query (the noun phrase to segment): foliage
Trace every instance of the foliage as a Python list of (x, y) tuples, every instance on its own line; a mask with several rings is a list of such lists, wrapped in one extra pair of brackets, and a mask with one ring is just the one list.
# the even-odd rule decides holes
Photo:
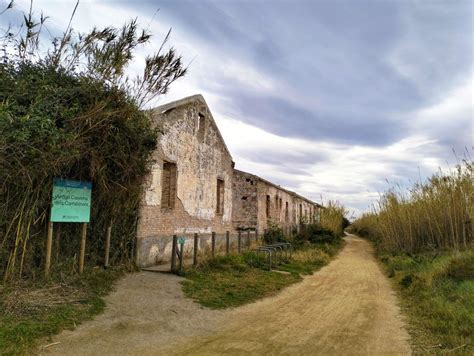
[(474, 297), (474, 250), (470, 249), (456, 254), (448, 252), (440, 253), (427, 253), (412, 255), (403, 254), (393, 255), (382, 255), (381, 258), (391, 276), (399, 288), (403, 309), (409, 318), (410, 329), (416, 353), (429, 351), (437, 353), (443, 353), (456, 348), (458, 354), (471, 354), (474, 350)]
[[(130, 21), (121, 28), (107, 27), (100, 30), (95, 28), (88, 33), (77, 35), (69, 25), (62, 37), (53, 38), (47, 52), (40, 50), (40, 36), (45, 17), (36, 22), (31, 11), (25, 17), (24, 30), (16, 34), (8, 32), (0, 39), (4, 52), (0, 69), (0, 273), (6, 279), (33, 274), (43, 261), (43, 248), (51, 196), (53, 177), (93, 181), (93, 202), (87, 255), (90, 263), (97, 263), (103, 251), (103, 238), (107, 226), (113, 225), (113, 260), (132, 261), (138, 209), (145, 177), (148, 173), (158, 134), (143, 107), (151, 99), (166, 92), (174, 81), (185, 74), (186, 70), (172, 48), (164, 52), (165, 40), (158, 52), (147, 58), (143, 74), (131, 80), (125, 73), (137, 49), (149, 42), (151, 34), (144, 30), (140, 31), (136, 20)], [(73, 258), (78, 250), (79, 238), (78, 226), (71, 224), (61, 224), (61, 243), (56, 257)]]
[(293, 240), (297, 245), (301, 245), (305, 243), (313, 243), (311, 244), (320, 243), (330, 243), (337, 242), (340, 238), (334, 231), (324, 228), (320, 223), (316, 223), (312, 224), (308, 224), (302, 226), (299, 233), (294, 236)]
[(49, 337), (66, 328), (71, 329), (82, 322), (101, 312), (104, 308), (105, 304), (102, 298), (112, 289), (113, 284), (123, 273), (123, 269), (118, 269), (105, 271), (100, 269), (93, 269), (85, 271), (84, 275), (71, 277), (69, 281), (41, 283), (32, 284), (19, 281), (4, 287), (4, 290), (0, 285), (0, 355), (13, 355), (30, 354), (40, 338)]
[(264, 232), (263, 236), (263, 240), (265, 244), (272, 244), (278, 242), (286, 241), (286, 238), (283, 229), (278, 225), (270, 221), (268, 223), (268, 227)]
[(425, 183), (416, 183), (407, 195), (391, 190), (382, 196), (374, 212), (364, 215), (352, 224), (351, 231), (370, 238), (377, 242), (379, 248), (384, 251), (397, 251), (414, 252), (454, 248), (459, 249), (469, 248), (473, 242), (473, 232), (474, 208), (473, 204), (474, 194), (474, 187), (472, 183), (472, 175), (473, 163), (466, 160), (454, 170), (447, 173), (440, 172), (434, 175)]

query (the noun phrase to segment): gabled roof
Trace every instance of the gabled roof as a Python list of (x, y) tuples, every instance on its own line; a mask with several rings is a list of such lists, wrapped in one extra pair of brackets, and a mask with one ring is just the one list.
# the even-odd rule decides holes
[(209, 112), (209, 119), (212, 124), (216, 130), (218, 136), (222, 142), (225, 149), (228, 154), (232, 159), (232, 156), (227, 146), (213, 117), (210, 109), (207, 103), (204, 98), (201, 94), (197, 94), (190, 96), (171, 102), (165, 104), (154, 108), (149, 111), (159, 114), (164, 114), (168, 111), (191, 103), (198, 101), (205, 105)]
[(300, 195), (292, 191), (286, 189), (282, 187), (281, 186), (271, 182), (256, 175), (236, 169), (234, 169), (234, 172), (236, 172), (251, 176), (255, 179), (272, 186), (291, 195), (292, 196), (303, 200), (311, 204), (315, 205), (319, 207), (324, 208), (324, 206)]

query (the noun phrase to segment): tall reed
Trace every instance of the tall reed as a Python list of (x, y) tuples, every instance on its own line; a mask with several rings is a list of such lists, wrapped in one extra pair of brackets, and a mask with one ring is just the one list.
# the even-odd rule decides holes
[(336, 201), (329, 201), (325, 207), (321, 209), (320, 216), (320, 223), (323, 228), (333, 231), (337, 236), (343, 236), (344, 234), (345, 220), (346, 222), (345, 216), (347, 212), (343, 205)]
[(472, 171), (473, 165), (472, 161), (464, 160), (461, 164), (457, 165), (454, 170), (447, 171), (441, 171), (429, 178), (426, 183), (417, 183), (406, 193), (393, 189), (384, 194), (374, 207), (373, 212), (365, 214), (352, 224), (351, 229), (355, 233), (375, 239), (382, 250), (393, 251), (416, 252), (429, 249), (444, 249), (449, 248), (464, 249), (473, 245), (473, 226), (474, 210), (473, 206), (474, 192)]

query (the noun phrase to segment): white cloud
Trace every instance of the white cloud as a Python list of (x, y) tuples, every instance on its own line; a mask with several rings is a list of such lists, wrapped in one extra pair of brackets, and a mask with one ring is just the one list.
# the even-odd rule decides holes
[[(269, 76), (263, 69), (251, 64), (248, 53), (238, 57), (233, 54), (224, 52), (214, 43), (194, 32), (176, 26), (160, 11), (151, 22), (152, 14), (138, 13), (140, 23), (145, 26), (149, 23), (153, 36), (151, 45), (140, 51), (129, 69), (133, 74), (140, 71), (145, 54), (157, 50), (169, 28), (173, 27), (170, 43), (182, 54), (186, 63), (193, 61), (187, 76), (173, 84), (169, 93), (153, 104), (160, 104), (198, 93), (203, 94), (210, 107), (236, 163), (237, 168), (249, 171), (292, 189), (317, 201), (323, 196), (324, 201), (331, 199), (342, 201), (350, 210), (359, 213), (379, 197), (379, 191), (389, 186), (384, 181), (407, 183), (409, 179), (418, 180), (418, 168), (422, 177), (429, 175), (445, 164), (445, 159), (449, 154), (443, 141), (473, 142), (473, 98), (472, 73), (466, 80), (465, 71), (455, 72), (460, 56), (469, 57), (469, 51), (459, 51), (466, 47), (465, 38), (468, 34), (453, 37), (452, 27), (456, 29), (462, 25), (450, 24), (438, 30), (443, 21), (445, 12), (455, 11), (446, 7), (428, 4), (427, 11), (419, 6), (403, 6), (401, 26), (402, 33), (397, 42), (392, 44), (388, 53), (380, 53), (394, 70), (428, 97), (431, 104), (407, 113), (400, 113), (400, 120), (407, 122), (403, 139), (386, 146), (336, 144), (330, 137), (318, 141), (280, 136), (243, 122), (238, 112), (232, 112), (232, 99), (221, 94), (223, 86), (235, 85), (246, 89), (246, 93), (262, 93), (282, 98), (300, 107), (311, 110), (329, 103), (319, 102), (318, 93), (325, 95), (332, 89), (330, 110), (340, 110), (352, 92), (359, 90), (350, 83), (365, 84), (367, 72), (362, 68), (352, 68), (354, 57), (341, 55), (347, 48), (335, 48), (337, 36), (323, 25), (314, 37), (314, 44), (318, 50), (313, 58), (305, 46), (297, 46), (292, 54), (297, 62), (292, 65), (308, 67), (315, 62), (325, 64), (316, 67), (320, 76), (328, 84), (314, 89), (300, 84), (301, 79), (313, 80), (312, 76), (292, 81), (285, 86), (284, 76)], [(121, 25), (138, 14), (129, 8), (116, 3), (95, 1), (91, 3), (82, 1), (73, 23), (74, 28), (81, 31), (90, 30), (92, 26)], [(66, 1), (38, 1), (34, 3), (38, 15), (40, 8), (51, 17), (47, 23), (62, 32), (66, 27), (76, 0)], [(295, 25), (290, 20), (279, 16), (279, 21), (289, 29), (281, 35), (293, 46), (294, 33), (289, 30)], [(29, 0), (18, 0), (17, 9), (28, 10)], [(333, 66), (337, 69), (350, 68), (342, 73), (322, 70)], [(270, 156), (273, 160), (260, 159), (258, 152)], [(285, 157), (285, 161), (278, 162), (279, 157)], [(374, 124), (384, 124), (382, 119)]]
[[(407, 171), (397, 171), (403, 167), (420, 167), (420, 171), (432, 172), (438, 168), (440, 163), (437, 157), (432, 157), (425, 155), (436, 141), (421, 135), (408, 137), (386, 147), (352, 146), (322, 141), (318, 142), (279, 136), (242, 122), (228, 117), (218, 117), (218, 123), (224, 138), (227, 142), (236, 162), (237, 169), (246, 170), (283, 185), (282, 182), (292, 182), (291, 186), (286, 186), (319, 202), (321, 194), (324, 200), (338, 200), (342, 202), (351, 210), (358, 214), (378, 198), (380, 187), (387, 186), (385, 178), (392, 182), (406, 182), (409, 177), (403, 176)], [(268, 155), (276, 157), (290, 153), (295, 157), (312, 155), (325, 157), (323, 161), (318, 161), (305, 170), (305, 174), (301, 175), (285, 172), (285, 168), (278, 164), (264, 163), (247, 158), (246, 152), (257, 152), (264, 148)]]
[(413, 120), (411, 123), (411, 129), (414, 131), (430, 131), (436, 134), (441, 135), (445, 134), (453, 129), (459, 129), (460, 124), (465, 127), (470, 124), (472, 134), (473, 112), (473, 107), (474, 103), (473, 96), (473, 78), (469, 78), (464, 83), (448, 92), (445, 95), (440, 101), (428, 107), (422, 108), (413, 113)]

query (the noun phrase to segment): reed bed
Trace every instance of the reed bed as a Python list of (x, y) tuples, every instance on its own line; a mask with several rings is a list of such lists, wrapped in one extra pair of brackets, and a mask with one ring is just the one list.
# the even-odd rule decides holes
[(333, 231), (336, 236), (344, 236), (344, 229), (348, 223), (347, 219), (345, 217), (347, 211), (343, 205), (336, 201), (329, 201), (323, 210), (321, 208), (320, 222), (321, 226), (326, 229)]
[(440, 171), (423, 183), (416, 183), (406, 193), (396, 189), (392, 189), (383, 195), (370, 213), (365, 214), (354, 222), (351, 227), (351, 231), (374, 240), (382, 251), (395, 252), (420, 252), (429, 250), (452, 249), (465, 249), (473, 246), (473, 219), (474, 215), (473, 202), (474, 195), (473, 176), (473, 162), (465, 160), (450, 171)]

